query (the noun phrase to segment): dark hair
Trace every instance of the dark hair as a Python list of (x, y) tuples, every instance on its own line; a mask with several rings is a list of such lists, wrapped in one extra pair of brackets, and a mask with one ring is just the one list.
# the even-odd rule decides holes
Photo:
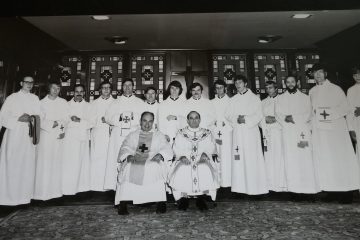
[(56, 80), (49, 80), (47, 84), (47, 88), (49, 92), (50, 90), (51, 85), (58, 85), (61, 89), (62, 86), (60, 81)]
[(214, 85), (215, 88), (216, 85), (220, 85), (224, 86), (225, 89), (227, 85), (225, 81), (223, 80), (216, 80), (213, 85)]
[(179, 92), (179, 97), (182, 93), (183, 89), (181, 83), (178, 81), (175, 80), (170, 82), (166, 91), (166, 95), (169, 96), (170, 96), (170, 90), (171, 86), (172, 86), (176, 87), (180, 89)]
[(109, 84), (111, 89), (112, 89), (112, 85), (109, 81), (105, 80), (106, 81), (102, 81), (99, 86), (99, 90), (104, 86), (102, 85)]
[(154, 119), (155, 118), (154, 113), (147, 111), (146, 111), (142, 113), (141, 116), (140, 120), (142, 120), (143, 116), (147, 114), (150, 114), (153, 118)]
[(317, 63), (315, 64), (314, 64), (312, 68), (312, 72), (315, 72), (319, 70), (324, 70), (326, 73), (328, 70), (327, 66), (323, 63)]
[(190, 111), (187, 115), (187, 119), (189, 119), (190, 114), (193, 113), (197, 113), (198, 114), (200, 119), (201, 119), (201, 117), (200, 113), (199, 113), (196, 111)]
[(200, 83), (196, 82), (195, 82), (191, 84), (189, 89), (191, 90), (199, 86), (201, 89), (201, 91), (203, 91), (203, 87)]
[(234, 83), (235, 82), (238, 80), (242, 80), (244, 83), (248, 83), (248, 82), (247, 78), (243, 75), (236, 75)]
[(157, 92), (157, 91), (155, 87), (147, 87), (144, 92), (144, 94), (148, 93), (149, 90), (154, 90), (156, 94)]
[(86, 90), (85, 85), (81, 84), (75, 84), (73, 90), (76, 91), (74, 90), (78, 87), (82, 87), (84, 91)]
[(292, 74), (290, 74), (286, 76), (285, 81), (285, 83), (287, 79), (291, 77), (295, 79), (297, 81), (298, 80), (296, 75)]
[(130, 78), (124, 78), (122, 82), (122, 84), (123, 86), (125, 82), (131, 82), (133, 87), (134, 87), (134, 81)]
[(276, 82), (272, 80), (269, 80), (265, 82), (265, 86), (272, 85), (276, 88), (277, 88), (277, 83)]
[(353, 75), (359, 73), (360, 73), (360, 65), (354, 65), (356, 66), (352, 67), (351, 71)]

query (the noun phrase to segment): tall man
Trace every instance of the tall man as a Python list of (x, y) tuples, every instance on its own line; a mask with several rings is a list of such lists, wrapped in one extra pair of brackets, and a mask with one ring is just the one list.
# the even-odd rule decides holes
[(245, 76), (240, 75), (236, 76), (235, 83), (238, 93), (231, 98), (229, 105), (224, 115), (233, 126), (232, 164), (232, 183), (231, 188), (233, 192), (243, 193), (251, 195), (256, 195), (268, 193), (268, 189), (265, 164), (261, 144), (260, 132), (258, 125), (263, 117), (260, 99), (247, 87), (247, 80)]
[(347, 94), (347, 98), (351, 108), (350, 114), (347, 117), (348, 123), (349, 121), (349, 126), (351, 126), (351, 135), (352, 139), (356, 142), (356, 154), (358, 159), (359, 165), (360, 163), (360, 151), (359, 153), (360, 147), (359, 148), (360, 140), (360, 66), (357, 66), (352, 69), (353, 78), (355, 82), (353, 86), (348, 89)]
[(330, 82), (327, 78), (327, 71), (324, 65), (320, 64), (314, 64), (313, 69), (314, 77), (316, 81), (317, 85), (310, 90), (310, 94), (312, 107), (312, 120), (313, 152), (320, 189), (324, 191), (328, 191), (343, 192), (340, 201), (344, 203), (348, 203), (352, 201), (352, 194), (351, 190), (355, 190), (360, 188), (359, 164), (356, 158), (349, 134), (345, 116), (350, 113), (351, 109), (344, 93), (340, 87)]
[(260, 123), (260, 127), (262, 128), (263, 137), (264, 153), (265, 162), (267, 173), (267, 178), (269, 189), (276, 192), (287, 191), (286, 185), (285, 174), (285, 165), (283, 153), (282, 130), (281, 124), (276, 120), (275, 115), (275, 108), (276, 102), (279, 98), (277, 91), (277, 86), (276, 82), (272, 81), (268, 81), (265, 83), (265, 87), (268, 97), (262, 100), (262, 109), (264, 117)]
[(34, 199), (46, 200), (63, 196), (62, 189), (62, 155), (63, 153), (62, 148), (63, 140), (65, 136), (65, 129), (69, 121), (68, 114), (69, 107), (67, 101), (59, 96), (61, 85), (59, 81), (51, 81), (48, 85), (49, 94), (40, 101), (41, 117), (41, 129), (40, 133), (41, 139), (37, 149), (36, 166), (36, 177), (35, 184)]
[(156, 213), (162, 213), (166, 212), (166, 197), (165, 184), (167, 176), (167, 162), (173, 158), (173, 152), (170, 145), (162, 133), (153, 129), (154, 114), (150, 112), (144, 112), (141, 116), (140, 124), (141, 128), (127, 135), (120, 149), (119, 155), (117, 160), (120, 164), (119, 169), (118, 181), (115, 199), (115, 205), (120, 203), (118, 211), (120, 215), (128, 214), (126, 201), (133, 201), (133, 204), (139, 204), (151, 202), (158, 202)]
[(63, 147), (62, 164), (62, 187), (64, 195), (73, 195), (79, 192), (90, 191), (90, 151), (89, 147), (90, 133), (90, 129), (92, 126), (90, 116), (90, 104), (84, 100), (85, 88), (81, 83), (74, 86), (74, 98), (68, 102), (69, 110), (69, 122), (65, 131), (65, 135)]
[(232, 134), (232, 128), (229, 122), (225, 117), (225, 111), (230, 101), (230, 99), (226, 93), (226, 85), (225, 81), (221, 80), (217, 80), (214, 84), (216, 93), (215, 98), (211, 100), (212, 103), (215, 108), (216, 120), (214, 124), (214, 128), (213, 132), (215, 139), (217, 148), (220, 158), (220, 187), (231, 187), (231, 172)]
[(188, 197), (197, 197), (196, 205), (201, 210), (207, 210), (208, 208), (204, 199), (204, 195), (209, 195), (215, 201), (217, 188), (219, 188), (219, 178), (217, 166), (218, 166), (213, 156), (216, 152), (216, 147), (215, 142), (210, 130), (206, 129), (200, 127), (201, 117), (199, 113), (192, 110), (187, 116), (188, 122), (188, 126), (180, 130), (176, 136), (173, 148), (176, 158), (176, 160), (172, 163), (169, 175), (169, 184), (172, 190), (175, 200), (179, 201), (178, 209), (182, 210), (186, 210), (189, 204)]
[(184, 115), (183, 117), (183, 112), (185, 105), (185, 98), (182, 94), (183, 89), (181, 83), (177, 81), (172, 81), (169, 85), (167, 91), (168, 96), (159, 106), (159, 130), (164, 133), (167, 139), (170, 143), (172, 145), (174, 141), (176, 135), (179, 129), (184, 128), (186, 123)]
[(35, 175), (35, 146), (32, 139), (29, 135), (29, 128), (32, 121), (31, 115), (40, 115), (40, 103), (38, 97), (30, 92), (33, 88), (34, 80), (31, 76), (25, 76), (20, 83), (21, 88), (18, 92), (14, 93), (7, 97), (0, 111), (0, 126), (6, 127), (0, 150), (0, 205), (17, 205), (29, 203), (33, 196)]
[(287, 91), (280, 96), (275, 107), (277, 121), (282, 125), (282, 131), (283, 141), (282, 141), (285, 163), (286, 183), (287, 191), (295, 193), (304, 193), (309, 194), (318, 192), (318, 186), (316, 181), (314, 165), (312, 154), (311, 134), (310, 129), (311, 105), (309, 96), (303, 93), (297, 89), (297, 82), (295, 76), (288, 76), (285, 81)]
[(149, 87), (145, 89), (144, 95), (145, 99), (143, 109), (142, 111), (144, 112), (146, 111), (151, 112), (153, 113), (155, 117), (154, 122), (154, 129), (158, 129), (159, 121), (158, 113), (159, 105), (159, 104), (156, 99), (157, 95), (156, 93), (156, 89), (153, 87)]
[(119, 97), (112, 103), (108, 109), (105, 114), (105, 120), (113, 126), (110, 137), (107, 159), (105, 176), (104, 189), (109, 190), (116, 190), (117, 174), (117, 170), (118, 164), (117, 160), (120, 148), (122, 143), (127, 135), (131, 132), (137, 129), (139, 125), (141, 112), (143, 108), (143, 101), (139, 98), (133, 95), (133, 90), (134, 84), (132, 79), (127, 78), (123, 80), (122, 87), (123, 95)]
[(201, 123), (200, 127), (206, 128), (212, 130), (213, 128), (214, 123), (216, 119), (216, 116), (213, 105), (209, 99), (205, 99), (202, 95), (203, 87), (201, 84), (196, 82), (197, 83), (193, 83), (190, 87), (191, 94), (191, 98), (186, 101), (184, 110), (185, 110), (183, 114), (184, 116), (191, 111), (197, 111), (202, 117)]
[(90, 190), (97, 191), (104, 191), (104, 184), (106, 167), (106, 163), (109, 143), (110, 137), (111, 127), (109, 123), (105, 119), (105, 114), (107, 110), (110, 106), (115, 100), (111, 94), (111, 83), (108, 81), (104, 81), (100, 84), (99, 89), (101, 96), (95, 100), (91, 104), (91, 120), (94, 125), (91, 131), (91, 149), (90, 176)]

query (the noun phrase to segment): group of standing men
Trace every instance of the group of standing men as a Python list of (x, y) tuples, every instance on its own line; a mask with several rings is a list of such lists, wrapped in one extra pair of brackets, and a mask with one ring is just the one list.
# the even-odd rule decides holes
[[(189, 196), (198, 196), (197, 206), (201, 209), (207, 208), (201, 196), (205, 194), (215, 199), (217, 187), (231, 187), (231, 191), (251, 195), (267, 194), (270, 190), (312, 194), (322, 191), (335, 192), (344, 192), (348, 202), (350, 191), (360, 189), (360, 154), (354, 151), (350, 137), (360, 140), (360, 69), (355, 69), (353, 75), (356, 83), (348, 92), (348, 99), (340, 88), (327, 79), (327, 71), (323, 65), (317, 63), (312, 69), (317, 85), (310, 90), (309, 96), (297, 90), (297, 79), (293, 76), (288, 76), (285, 81), (287, 92), (277, 96), (276, 82), (266, 82), (267, 98), (262, 101), (247, 87), (247, 79), (243, 76), (236, 76), (235, 85), (238, 93), (230, 98), (226, 93), (226, 83), (220, 79), (214, 83), (216, 95), (211, 101), (202, 97), (202, 85), (194, 82), (190, 87), (192, 97), (187, 100), (184, 96), (181, 84), (176, 81), (170, 83), (168, 89), (169, 97), (160, 104), (156, 102), (156, 89), (149, 87), (145, 92), (145, 102), (133, 95), (134, 82), (130, 79), (124, 79), (122, 86), (122, 95), (115, 100), (111, 95), (111, 84), (103, 81), (100, 86), (101, 96), (90, 104), (84, 100), (85, 87), (77, 84), (74, 89), (74, 98), (67, 102), (59, 96), (61, 85), (56, 82), (49, 83), (49, 94), (40, 101), (36, 96), (30, 93), (34, 79), (26, 76), (21, 82), (21, 90), (8, 96), (0, 112), (0, 125), (6, 128), (0, 151), (0, 205), (15, 205), (29, 203), (31, 199), (44, 200), (91, 190), (98, 191), (116, 190), (115, 204), (120, 204), (119, 213), (127, 214), (125, 202), (130, 200), (137, 203), (166, 201), (165, 188), (171, 191), (183, 210), (187, 209)], [(34, 121), (32, 116), (40, 116), (40, 141), (36, 147), (29, 133)], [(158, 204), (157, 212), (164, 212), (164, 204)], [(262, 138), (258, 127), (262, 128)]]

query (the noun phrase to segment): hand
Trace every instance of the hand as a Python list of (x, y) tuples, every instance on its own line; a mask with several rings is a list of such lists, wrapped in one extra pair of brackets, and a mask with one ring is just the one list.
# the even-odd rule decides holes
[(184, 156), (182, 156), (182, 158), (181, 156), (179, 160), (186, 165), (190, 165), (192, 163)]
[(267, 124), (271, 124), (276, 122), (276, 120), (274, 116), (267, 116), (265, 117), (265, 121)]
[(23, 122), (30, 122), (30, 115), (25, 113), (19, 117), (18, 120), (18, 121)]
[(165, 137), (168, 143), (169, 141), (170, 143), (170, 137), (167, 135), (165, 135)]
[(75, 116), (71, 116), (71, 120), (75, 122), (80, 122), (80, 118), (78, 118), (78, 117), (74, 115)]
[(153, 161), (154, 161), (158, 163), (161, 161), (164, 161), (164, 159), (162, 155), (161, 154), (157, 154), (150, 160)]
[(354, 112), (355, 117), (359, 117), (360, 115), (360, 107), (356, 107), (355, 111)]
[(240, 125), (241, 124), (245, 123), (245, 116), (243, 115), (239, 115), (237, 121)]
[(129, 155), (126, 159), (128, 163), (132, 163), (135, 162), (135, 157), (131, 155)]
[(65, 137), (65, 133), (61, 133), (58, 138), (59, 139), (63, 139)]
[(293, 119), (292, 115), (287, 115), (285, 118), (285, 122), (296, 124), (295, 123)]
[(58, 126), (59, 125), (57, 121), (54, 121), (52, 129), (53, 128), (54, 128)]
[(198, 162), (197, 161), (198, 165), (200, 163), (204, 163), (210, 160), (208, 156), (204, 153), (203, 152)]
[(168, 121), (175, 120), (177, 120), (177, 117), (173, 115), (168, 115), (167, 118)]
[(356, 133), (355, 131), (350, 131), (349, 134), (350, 132), (350, 136), (352, 140), (352, 141), (356, 143), (357, 142)]
[(106, 123), (106, 122), (104, 115), (101, 119), (102, 123)]

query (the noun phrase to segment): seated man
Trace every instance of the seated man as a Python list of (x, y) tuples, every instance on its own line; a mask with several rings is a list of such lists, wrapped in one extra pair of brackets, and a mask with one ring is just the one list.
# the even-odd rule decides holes
[(219, 179), (217, 167), (218, 165), (213, 159), (213, 155), (216, 154), (216, 147), (215, 142), (210, 130), (199, 127), (201, 119), (199, 113), (195, 111), (191, 111), (187, 116), (187, 121), (189, 126), (179, 130), (175, 140), (173, 148), (176, 157), (171, 166), (171, 170), (169, 176), (169, 184), (172, 189), (175, 200), (179, 200), (178, 208), (181, 210), (187, 210), (189, 203), (188, 196), (197, 196), (196, 206), (201, 210), (208, 210), (207, 206), (204, 200), (204, 195), (210, 195), (213, 201), (214, 199), (215, 201), (217, 188), (219, 188)]
[(166, 192), (165, 185), (167, 169), (165, 161), (170, 161), (173, 157), (173, 152), (170, 145), (163, 134), (158, 131), (153, 131), (154, 114), (150, 112), (145, 112), (141, 114), (140, 124), (141, 128), (129, 134), (125, 139), (122, 145), (118, 156), (119, 168), (118, 180), (115, 199), (115, 205), (119, 203), (118, 214), (123, 215), (128, 214), (127, 205), (127, 201), (133, 201), (133, 204), (139, 204), (151, 202), (157, 202), (157, 213), (166, 213)]

